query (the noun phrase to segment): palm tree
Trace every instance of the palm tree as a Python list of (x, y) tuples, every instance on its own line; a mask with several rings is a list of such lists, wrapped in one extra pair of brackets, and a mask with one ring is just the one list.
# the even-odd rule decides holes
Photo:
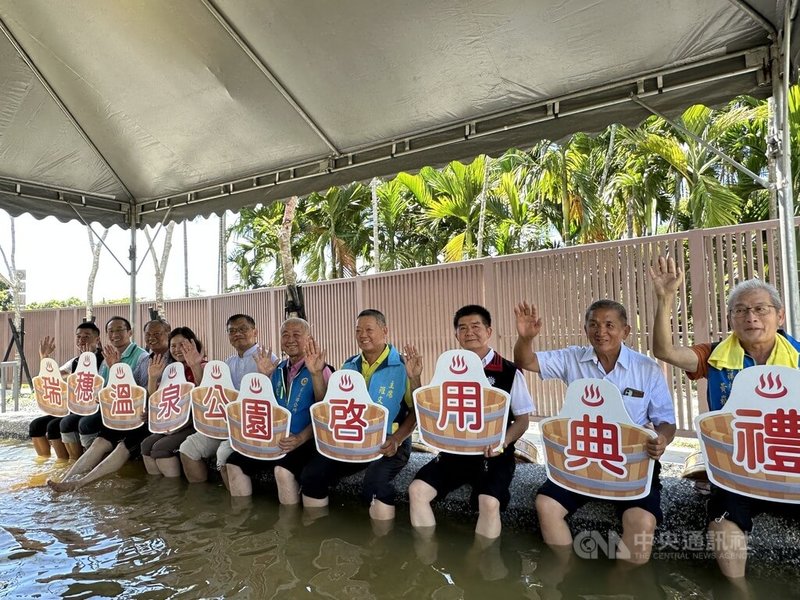
[(479, 195), (482, 190), (487, 157), (480, 155), (469, 166), (454, 160), (440, 171), (424, 166), (417, 175), (398, 173), (397, 180), (409, 190), (424, 209), (424, 219), (430, 227), (446, 233), (447, 241), (440, 249), (446, 262), (450, 262), (473, 258), (476, 253), (475, 239), (480, 213)]
[(359, 183), (354, 183), (344, 187), (331, 187), (324, 194), (312, 193), (304, 199), (298, 212), (304, 215), (298, 246), (305, 251), (306, 262), (304, 268), (305, 273), (309, 280), (315, 281), (353, 276), (357, 274), (357, 259), (369, 246), (369, 232), (364, 225), (371, 202), (370, 189)]

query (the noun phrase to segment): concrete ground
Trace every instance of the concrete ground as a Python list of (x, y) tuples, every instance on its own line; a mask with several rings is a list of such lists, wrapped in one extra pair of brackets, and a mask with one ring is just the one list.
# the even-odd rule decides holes
[[(697, 447), (697, 440), (679, 439), (666, 452), (662, 461), (662, 507), (664, 519), (657, 533), (653, 551), (666, 557), (707, 561), (711, 569), (714, 564), (703, 548), (698, 548), (697, 540), (703, 538), (705, 530), (705, 497), (696, 491), (691, 481), (679, 478), (685, 457)], [(765, 513), (755, 518), (755, 527), (750, 539), (749, 569), (763, 577), (775, 574), (783, 577), (800, 574), (800, 520)], [(533, 532), (539, 529), (534, 507), (535, 490), (540, 487), (546, 478), (538, 423), (533, 423), (524, 437), (538, 447), (539, 464), (519, 463), (511, 487), (511, 501), (503, 514), (504, 527)], [(596, 531), (606, 540), (610, 530), (620, 532), (620, 522), (609, 503), (590, 502), (570, 517), (569, 522), (574, 534), (584, 531)], [(434, 505), (437, 515), (445, 518), (476, 519), (476, 515), (470, 506), (468, 489), (464, 487)], [(29, 421), (40, 414), (36, 408), (24, 411), (0, 413), (0, 438), (26, 439)], [(400, 503), (408, 503), (407, 488), (418, 469), (433, 458), (426, 452), (414, 452), (407, 466), (395, 479)], [(342, 503), (357, 503), (361, 476), (357, 475), (341, 481), (334, 493), (333, 500)], [(274, 482), (266, 480), (256, 484), (267, 488), (274, 487)]]

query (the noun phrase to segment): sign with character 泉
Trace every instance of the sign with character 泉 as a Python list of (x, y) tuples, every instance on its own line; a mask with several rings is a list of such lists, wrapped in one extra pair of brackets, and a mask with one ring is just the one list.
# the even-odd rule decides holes
[(262, 460), (275, 460), (284, 457), (286, 453), (280, 448), (280, 441), (289, 435), (291, 424), (291, 412), (277, 403), (270, 379), (265, 375), (258, 373), (252, 373), (244, 376), (241, 383), (238, 399), (228, 404), (226, 409), (230, 443), (233, 450), (252, 458)]
[(214, 360), (208, 362), (205, 367), (201, 384), (191, 392), (192, 404), (192, 416), (195, 429), (206, 436), (222, 440), (228, 439), (229, 435), (225, 409), (226, 405), (237, 400), (238, 392), (233, 385), (229, 366), (223, 361)]
[(195, 386), (186, 381), (183, 363), (174, 362), (166, 366), (162, 374), (159, 388), (150, 397), (148, 401), (148, 425), (151, 432), (158, 434), (170, 434), (180, 429), (187, 424), (191, 416), (191, 393)]
[(503, 448), (510, 407), (510, 394), (492, 386), (484, 371), (483, 364), (476, 353), (466, 350), (449, 350), (440, 355), (430, 384), (414, 391), (414, 402), (420, 438), (427, 446), (449, 453), (471, 455), (484, 454), (486, 447), (499, 451)]
[(116, 363), (109, 368), (108, 383), (99, 393), (101, 415), (103, 424), (110, 429), (126, 431), (135, 429), (143, 425), (145, 420), (146, 390), (135, 383), (131, 367), (124, 363)]
[(66, 378), (69, 390), (68, 401), (68, 406), (71, 413), (84, 416), (94, 414), (99, 410), (99, 393), (104, 383), (103, 379), (98, 373), (96, 355), (91, 352), (84, 352), (79, 357), (76, 370)]
[(46, 357), (41, 359), (39, 373), (32, 381), (37, 404), (42, 411), (49, 415), (57, 417), (63, 417), (69, 415), (68, 402), (68, 391), (67, 384), (62, 378), (59, 366), (54, 359)]
[(546, 467), (548, 479), (570, 491), (598, 498), (632, 500), (649, 495), (654, 463), (646, 451), (646, 443), (657, 436), (656, 431), (634, 424), (625, 407), (619, 388), (607, 381), (598, 379), (579, 379), (572, 382), (567, 389), (564, 404), (558, 416), (545, 419), (540, 422), (546, 458)]
[(348, 462), (369, 462), (381, 457), (380, 449), (386, 439), (388, 409), (374, 402), (370, 396), (364, 378), (359, 372), (350, 370), (335, 371), (329, 380), (325, 398), (311, 407), (312, 424), (317, 448), (320, 454), (333, 459)]
[(699, 435), (709, 478), (716, 485), (735, 493), (763, 500), (800, 504), (800, 370), (782, 366), (753, 366), (740, 371), (734, 379), (730, 396), (722, 409), (701, 414), (695, 418), (695, 428)]

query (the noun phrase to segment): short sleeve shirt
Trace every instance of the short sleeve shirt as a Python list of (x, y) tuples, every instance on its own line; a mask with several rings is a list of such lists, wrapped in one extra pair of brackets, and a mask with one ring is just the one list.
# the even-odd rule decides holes
[[(511, 404), (511, 411), (514, 416), (520, 416), (528, 414), (536, 414), (536, 408), (528, 389), (524, 377), (519, 369), (517, 369), (515, 375), (510, 394)], [(491, 362), (495, 355), (495, 352), (491, 347), (488, 353), (481, 359), (484, 367)]]
[[(586, 378), (595, 378), (602, 379), (614, 384), (623, 394), (623, 400), (629, 416), (637, 425), (675, 423), (675, 415), (673, 403), (665, 378), (656, 361), (623, 345), (615, 367), (609, 374), (605, 372), (592, 346), (573, 346), (559, 350), (536, 352), (542, 379), (559, 379), (568, 384), (577, 379)], [(628, 389), (642, 393), (642, 397), (623, 393)]]

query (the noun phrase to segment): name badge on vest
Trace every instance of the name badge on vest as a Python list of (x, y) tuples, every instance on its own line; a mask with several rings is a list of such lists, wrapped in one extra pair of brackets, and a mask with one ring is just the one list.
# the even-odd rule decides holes
[(67, 381), (69, 390), (68, 399), (68, 406), (71, 413), (84, 416), (94, 414), (99, 410), (99, 393), (104, 384), (103, 378), (99, 376), (97, 366), (97, 358), (93, 352), (84, 352), (79, 357), (76, 370), (68, 376)]
[(42, 411), (49, 415), (57, 417), (63, 417), (69, 414), (67, 399), (68, 395), (67, 383), (61, 377), (59, 366), (53, 358), (41, 358), (39, 375), (32, 379), (37, 404)]
[(320, 454), (333, 459), (348, 462), (368, 462), (381, 458), (380, 449), (386, 439), (388, 409), (375, 403), (370, 396), (364, 378), (360, 373), (350, 370), (341, 370), (333, 373), (329, 381), (325, 398), (311, 407), (312, 424), (317, 448)]
[(241, 383), (238, 400), (230, 403), (226, 407), (231, 447), (236, 451), (251, 458), (262, 460), (277, 460), (287, 455), (279, 445), (280, 441), (288, 437), (291, 424), (291, 412), (279, 405), (276, 400), (270, 379), (265, 375), (258, 373), (252, 373), (244, 376)]
[(146, 401), (146, 390), (135, 383), (131, 367), (124, 363), (118, 363), (110, 366), (108, 384), (99, 392), (101, 416), (103, 424), (110, 429), (126, 431), (136, 429), (144, 424), (144, 413)]
[(474, 455), (483, 454), (487, 446), (500, 451), (503, 447), (510, 406), (510, 395), (505, 391), (492, 387), (484, 371), (481, 360), (474, 352), (462, 349), (447, 351), (439, 356), (431, 383), (414, 391), (414, 402), (421, 439), (425, 444), (441, 451), (457, 454)]
[(152, 433), (161, 434), (168, 434), (178, 430), (188, 423), (191, 416), (191, 393), (195, 386), (186, 381), (183, 363), (174, 362), (166, 366), (162, 374), (159, 389), (151, 395), (148, 402), (149, 428)]
[(546, 457), (547, 478), (560, 486), (581, 494), (604, 499), (638, 499), (648, 495), (655, 462), (647, 454), (646, 443), (658, 435), (652, 430), (636, 425), (627, 413), (619, 389), (607, 380), (585, 378), (573, 381), (567, 388), (564, 404), (558, 416), (545, 419), (540, 422)]

